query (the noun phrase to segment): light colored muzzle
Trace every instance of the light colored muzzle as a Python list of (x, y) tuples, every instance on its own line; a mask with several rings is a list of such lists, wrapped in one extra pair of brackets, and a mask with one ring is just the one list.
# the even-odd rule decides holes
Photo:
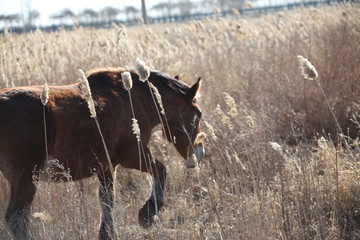
[(193, 153), (186, 159), (186, 167), (189, 168), (193, 168), (197, 166), (200, 162), (204, 156), (205, 152), (205, 150), (201, 144), (197, 144), (193, 149)]

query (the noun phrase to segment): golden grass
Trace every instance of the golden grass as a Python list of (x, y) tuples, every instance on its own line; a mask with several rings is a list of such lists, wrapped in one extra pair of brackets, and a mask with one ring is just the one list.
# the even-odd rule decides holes
[[(7, 33), (0, 37), (0, 87), (36, 84), (65, 84), (77, 81), (78, 69), (89, 70), (100, 67), (131, 67), (138, 57), (155, 68), (174, 76), (179, 74), (187, 83), (194, 83), (198, 75), (204, 79), (199, 102), (204, 113), (203, 131), (207, 133), (206, 144), (207, 156), (199, 169), (187, 170), (183, 161), (158, 133), (154, 132), (151, 147), (154, 155), (166, 164), (169, 174), (166, 185), (165, 206), (154, 227), (147, 230), (137, 225), (137, 212), (148, 196), (150, 188), (146, 175), (133, 170), (117, 169), (116, 195), (114, 212), (115, 228), (120, 239), (358, 239), (360, 235), (360, 155), (359, 138), (360, 70), (359, 66), (360, 46), (360, 7), (356, 4), (314, 9), (302, 9), (254, 19), (245, 19), (240, 16), (223, 19), (212, 19), (184, 24), (136, 27), (125, 30), (120, 26), (105, 30), (79, 28), (72, 32), (61, 30), (54, 33), (37, 32), (20, 35)], [(100, 209), (97, 196), (97, 182), (94, 178), (81, 181), (59, 184), (40, 183), (32, 209), (31, 232), (35, 239), (97, 239)], [(331, 111), (315, 81), (303, 80), (297, 61), (298, 54), (308, 58), (317, 70), (319, 81), (331, 107)], [(8, 184), (0, 174), (0, 215), (4, 217), (8, 196)], [(0, 239), (9, 239), (3, 218), (0, 219)], [(344, 134), (339, 134), (338, 123)]]

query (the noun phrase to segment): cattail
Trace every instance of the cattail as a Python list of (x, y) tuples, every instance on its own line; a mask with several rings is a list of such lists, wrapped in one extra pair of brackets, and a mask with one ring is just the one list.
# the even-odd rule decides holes
[(248, 126), (248, 127), (253, 128), (255, 127), (255, 123), (253, 119), (249, 114), (247, 117), (246, 115), (246, 122)]
[(96, 114), (95, 105), (93, 100), (91, 96), (91, 90), (87, 79), (84, 73), (80, 68), (79, 71), (79, 76), (80, 74), (79, 82), (79, 86), (83, 99), (85, 99), (88, 105), (89, 111), (90, 111), (90, 115), (92, 118), (96, 118)]
[(315, 68), (308, 59), (307, 59), (302, 56), (298, 55), (297, 57), (300, 64), (300, 69), (302, 70), (302, 74), (305, 79), (310, 80), (315, 80), (318, 76), (318, 74)]
[(47, 83), (45, 83), (40, 97), (41, 101), (44, 106), (47, 104), (49, 97), (49, 89)]
[(121, 75), (125, 89), (128, 90), (130, 90), (131, 89), (133, 85), (132, 78), (130, 72), (125, 72), (121, 73)]
[(165, 111), (163, 105), (161, 96), (157, 88), (150, 82), (148, 82), (149, 87), (154, 91), (154, 94), (157, 101), (160, 107), (160, 112), (164, 115), (165, 115)]
[(33, 212), (33, 217), (41, 220), (45, 222), (49, 222), (53, 220), (52, 219), (50, 215), (46, 213), (42, 212), (35, 212), (34, 214)]
[(272, 148), (276, 151), (280, 153), (282, 153), (282, 146), (280, 145), (276, 142), (269, 142)]
[(196, 137), (194, 143), (194, 145), (197, 145), (203, 142), (207, 135), (205, 135), (207, 134), (203, 132), (199, 132)]
[(237, 161), (238, 165), (239, 163), (243, 171), (246, 171), (247, 169), (240, 159), (237, 153), (236, 152), (235, 150), (234, 153), (232, 156), (235, 160), (236, 163)]
[(149, 67), (145, 65), (144, 61), (140, 60), (142, 59), (137, 58), (136, 60), (135, 67), (135, 72), (139, 75), (139, 79), (142, 81), (146, 81), (149, 77), (150, 75), (150, 71)]
[(215, 6), (214, 6), (212, 10), (212, 13), (215, 14), (219, 14), (221, 12), (219, 8)]
[(250, 8), (248, 9), (252, 8), (252, 6), (251, 2), (247, 1), (246, 1), (245, 5), (246, 3), (246, 8)]
[(79, 86), (83, 99), (85, 99), (88, 105), (89, 110), (90, 112), (90, 116), (95, 119), (94, 120), (98, 129), (103, 145), (110, 170), (113, 180), (114, 178), (114, 170), (106, 144), (100, 126), (96, 113), (94, 101), (93, 102), (91, 91), (88, 80), (85, 75), (83, 71), (79, 69), (80, 78), (79, 79)]
[(240, 14), (239, 10), (235, 8), (232, 8), (232, 11), (235, 16), (239, 16)]
[(132, 129), (133, 133), (136, 137), (137, 141), (139, 142), (141, 141), (140, 136), (141, 132), (140, 134), (140, 129), (138, 124), (138, 120), (134, 118), (132, 118)]
[(134, 19), (137, 19), (135, 20), (141, 24), (144, 24), (144, 19), (142, 17), (138, 16)]

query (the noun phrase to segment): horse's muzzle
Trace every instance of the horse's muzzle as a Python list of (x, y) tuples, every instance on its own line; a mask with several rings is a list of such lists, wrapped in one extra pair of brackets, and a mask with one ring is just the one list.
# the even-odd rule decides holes
[(196, 167), (199, 162), (200, 164), (200, 162), (204, 156), (205, 152), (205, 149), (204, 149), (202, 144), (197, 144), (199, 145), (194, 146), (192, 150), (193, 150), (193, 153), (187, 158), (186, 163), (186, 167), (188, 168), (192, 168)]

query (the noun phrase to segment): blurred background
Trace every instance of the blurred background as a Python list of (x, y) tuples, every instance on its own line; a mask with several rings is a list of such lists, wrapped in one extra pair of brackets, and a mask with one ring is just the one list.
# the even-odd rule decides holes
[(149, 23), (183, 21), (187, 19), (198, 19), (216, 13), (231, 14), (233, 9), (251, 9), (262, 8), (262, 12), (267, 7), (283, 5), (285, 8), (291, 4), (304, 5), (311, 3), (313, 5), (326, 1), (282, 0), (176, 0), (139, 0), (133, 1), (105, 0), (101, 1), (95, 0), (81, 0), (77, 1), (67, 0), (57, 1), (35, 0), (18, 0), (12, 1), (4, 0), (0, 0), (0, 29), (5, 28), (12, 28), (24, 31), (38, 27), (52, 27), (47, 30), (55, 30), (54, 26), (78, 24), (96, 27), (102, 27), (111, 26), (110, 22), (122, 23), (132, 25), (140, 22)]

